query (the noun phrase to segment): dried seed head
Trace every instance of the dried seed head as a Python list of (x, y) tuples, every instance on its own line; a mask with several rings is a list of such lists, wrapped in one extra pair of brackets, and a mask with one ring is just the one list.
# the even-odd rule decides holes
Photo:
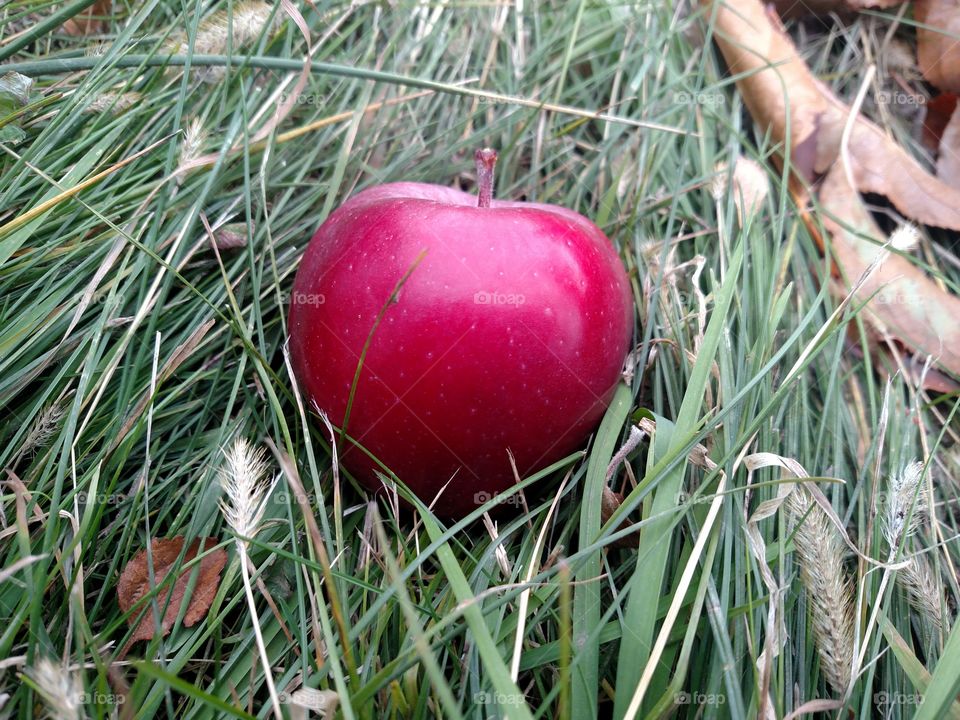
[(890, 236), (889, 241), (891, 247), (898, 251), (905, 252), (913, 250), (919, 243), (920, 236), (918, 228), (911, 224), (906, 224), (897, 228)]
[[(275, 8), (270, 4), (259, 0), (248, 0), (234, 5), (232, 12), (222, 11), (216, 12), (201, 22), (194, 43), (193, 54), (221, 55), (227, 53), (228, 45), (236, 48), (243, 47), (258, 39), (262, 33), (272, 34), (277, 25), (278, 16), (270, 23)], [(188, 49), (188, 38), (182, 33), (173, 38), (168, 45), (168, 51), (172, 54), (185, 54)], [(212, 80), (223, 76), (224, 68), (218, 67), (203, 68), (199, 74), (205, 79)]]
[(206, 131), (200, 118), (195, 117), (186, 125), (180, 147), (178, 168), (188, 167), (192, 161), (199, 156), (207, 137)]
[(923, 464), (919, 462), (911, 462), (891, 479), (883, 530), (888, 543), (892, 548), (896, 548), (904, 537), (908, 537), (916, 532), (920, 525), (928, 505), (925, 485), (921, 483), (923, 472)]
[(226, 521), (236, 535), (242, 538), (252, 538), (258, 533), (268, 496), (274, 485), (266, 482), (267, 467), (262, 448), (253, 448), (245, 438), (237, 438), (226, 454), (225, 461), (219, 472), (219, 481), (226, 494), (226, 498), (220, 501), (220, 508)]
[(908, 601), (911, 607), (921, 615), (929, 620), (938, 631), (943, 627), (942, 587), (935, 576), (925, 555), (919, 554), (910, 558), (906, 566), (897, 572), (897, 581), (906, 592)]
[(50, 717), (59, 720), (78, 720), (83, 717), (82, 688), (78, 677), (62, 665), (47, 658), (40, 658), (34, 666), (25, 670), (37, 686), (39, 693), (43, 699)]
[(788, 497), (787, 506), (792, 523), (803, 522), (795, 529), (794, 542), (802, 582), (806, 589), (811, 609), (811, 617), (815, 641), (821, 658), (821, 666), (829, 684), (838, 695), (844, 695), (850, 682), (854, 648), (854, 616), (852, 591), (850, 579), (844, 568), (845, 545), (824, 511), (816, 503), (805, 489), (798, 487)]
[(53, 403), (43, 408), (34, 421), (19, 451), (19, 456), (24, 456), (33, 451), (46, 445), (54, 436), (65, 414), (65, 409), (57, 403)]

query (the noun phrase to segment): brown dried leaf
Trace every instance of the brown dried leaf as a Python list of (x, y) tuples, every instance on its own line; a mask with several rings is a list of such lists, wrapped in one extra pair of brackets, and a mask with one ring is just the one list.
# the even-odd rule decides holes
[[(794, 169), (800, 176), (809, 181), (836, 157), (836, 150), (822, 158), (817, 158), (818, 144), (826, 145), (823, 139), (825, 119), (837, 126), (837, 118), (806, 66), (799, 58), (792, 43), (772, 11), (769, 15), (757, 0), (747, 0), (732, 7), (723, 2), (717, 2), (714, 36), (727, 62), (731, 74), (740, 76), (738, 87), (754, 120), (778, 142), (787, 137), (787, 100), (789, 96), (791, 131), (789, 142)], [(839, 128), (832, 131), (838, 149), (842, 125), (840, 121)], [(701, 0), (709, 13), (715, 0)]]
[[(875, 296), (867, 308), (867, 315), (882, 336), (891, 336), (906, 341), (910, 350), (922, 356), (934, 356), (944, 367), (960, 373), (960, 327), (955, 320), (960, 314), (960, 298), (944, 292), (920, 268), (898, 256), (892, 254), (866, 281), (855, 295), (863, 300)], [(848, 286), (857, 280), (862, 271), (872, 263), (881, 249), (883, 234), (864, 205), (858, 193), (848, 183), (842, 167), (839, 163), (827, 174), (819, 193), (823, 211), (822, 221), (832, 236), (831, 253), (845, 275)]]
[(924, 76), (929, 82), (941, 89), (960, 93), (960, 43), (957, 39), (960, 35), (960, 0), (917, 0), (914, 4), (914, 13), (917, 24), (917, 38), (919, 63)]
[(960, 230), (960, 189), (951, 187), (930, 174), (879, 128), (870, 122), (858, 117), (850, 141), (851, 168), (856, 188), (862, 193), (875, 193), (885, 196), (902, 214), (923, 224), (956, 230)]
[(106, 22), (100, 18), (110, 15), (111, 5), (111, 0), (98, 0), (92, 5), (61, 25), (60, 31), (67, 35), (74, 36), (85, 36), (103, 33), (106, 29)]
[[(903, 378), (909, 385), (939, 394), (960, 392), (960, 382), (917, 357), (913, 356), (901, 343), (890, 337), (886, 337), (870, 326), (865, 325), (866, 336), (863, 340), (871, 349), (873, 366), (881, 377), (890, 379), (897, 375)], [(865, 356), (860, 344), (861, 337), (856, 326), (850, 324), (846, 330), (849, 342), (848, 349), (851, 355), (860, 360)], [(837, 292), (843, 292), (842, 288)]]
[[(825, 224), (832, 236), (830, 251), (849, 288), (868, 268), (886, 239), (862, 203), (859, 193), (875, 193), (885, 196), (902, 214), (924, 224), (960, 231), (960, 192), (928, 173), (876, 125), (859, 116), (854, 119), (844, 157), (840, 157), (841, 139), (852, 111), (809, 71), (777, 17), (757, 0), (726, 1), (700, 0), (708, 12), (715, 11), (715, 38), (733, 74), (739, 75), (738, 86), (755, 121), (788, 149), (795, 175), (790, 185), (802, 208), (806, 203), (807, 187), (823, 178), (817, 194), (826, 213)], [(939, 366), (954, 374), (960, 374), (960, 330), (955, 321), (960, 311), (960, 300), (944, 291), (907, 259), (892, 254), (857, 294), (865, 298), (881, 290), (884, 296), (904, 299), (900, 302), (880, 302), (878, 297), (869, 303), (869, 315), (883, 334), (893, 336), (909, 349), (934, 357)], [(816, 237), (815, 223), (805, 211), (805, 219)], [(852, 227), (873, 240), (866, 240), (843, 227)]]
[[(157, 595), (158, 606), (162, 609), (166, 606), (161, 625), (163, 636), (169, 634), (186, 599), (187, 587), (195, 567), (183, 568), (197, 556), (202, 541), (206, 550), (216, 546), (218, 541), (214, 538), (195, 539), (185, 552), (182, 563), (176, 568), (180, 573), (172, 585), (162, 583), (172, 571), (185, 543), (183, 535), (168, 539), (154, 539), (151, 544), (155, 586), (163, 586)], [(207, 553), (199, 562), (199, 573), (187, 606), (183, 621), (184, 626), (192, 626), (205, 616), (219, 587), (220, 574), (226, 564), (227, 552), (220, 548)], [(123, 569), (117, 587), (119, 606), (124, 613), (129, 612), (150, 590), (146, 550), (137, 553)], [(134, 642), (155, 637), (156, 625), (154, 612), (151, 606), (140, 619), (132, 636), (121, 653), (122, 657)], [(129, 617), (128, 622), (132, 627), (140, 615), (141, 608)]]

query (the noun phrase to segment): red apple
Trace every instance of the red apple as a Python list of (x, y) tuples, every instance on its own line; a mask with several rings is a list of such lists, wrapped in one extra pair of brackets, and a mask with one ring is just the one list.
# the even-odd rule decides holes
[(507, 451), (512, 451), (521, 478), (576, 450), (596, 426), (611, 398), (632, 338), (632, 306), (628, 278), (613, 246), (597, 226), (574, 211), (555, 205), (492, 200), (494, 150), (477, 151), (479, 199), (461, 191), (430, 184), (399, 182), (373, 187), (357, 194), (329, 216), (310, 241), (295, 278), (289, 317), (290, 350), (293, 368), (305, 398), (347, 431), (340, 459), (369, 489), (381, 489), (376, 458), (440, 515), (461, 516), (515, 483)]

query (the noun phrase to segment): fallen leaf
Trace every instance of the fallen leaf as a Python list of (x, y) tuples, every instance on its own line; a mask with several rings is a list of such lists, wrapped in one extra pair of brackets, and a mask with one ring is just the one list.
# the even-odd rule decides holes
[[(823, 119), (833, 120), (828, 103), (803, 62), (797, 56), (793, 44), (782, 30), (774, 13), (768, 14), (757, 0), (746, 0), (734, 9), (714, 0), (701, 0), (708, 14), (716, 5), (714, 37), (726, 60), (731, 75), (739, 76), (738, 88), (754, 120), (777, 141), (788, 139), (794, 170), (799, 176), (809, 181), (836, 156), (836, 151), (824, 158), (817, 158), (817, 136), (824, 134)], [(787, 132), (787, 102), (789, 92), (791, 133)], [(834, 132), (837, 149), (843, 125), (840, 130)]]
[(941, 136), (937, 165), (937, 175), (940, 180), (956, 188), (960, 188), (960, 112), (955, 109)]
[(917, 39), (919, 64), (925, 78), (940, 89), (960, 93), (960, 40), (960, 0), (916, 0), (914, 4), (914, 14), (917, 25)]
[[(188, 602), (183, 621), (184, 626), (192, 626), (205, 616), (219, 587), (220, 575), (226, 563), (228, 553), (222, 548), (210, 551), (218, 542), (216, 538), (196, 538), (186, 550), (182, 563), (174, 566), (184, 546), (185, 537), (179, 536), (169, 539), (153, 539), (151, 549), (155, 588), (162, 586), (156, 597), (157, 606), (165, 612), (160, 624), (163, 636), (169, 634), (184, 603)], [(117, 587), (119, 607), (127, 614), (151, 589), (146, 549), (137, 553), (123, 569)], [(137, 624), (133, 634), (119, 654), (122, 659), (135, 641), (152, 639), (156, 634), (156, 618), (151, 606), (141, 618), (142, 606), (127, 619), (130, 625)], [(208, 551), (199, 563), (199, 574), (188, 601), (185, 595), (195, 566), (183, 568), (198, 555), (201, 540)], [(162, 583), (175, 568), (179, 573), (172, 585)]]
[(924, 224), (960, 231), (960, 189), (950, 187), (929, 173), (878, 127), (870, 122), (859, 117), (854, 126), (849, 147), (852, 173), (856, 188), (861, 193), (873, 193), (885, 196), (903, 215)]
[[(867, 316), (880, 334), (906, 340), (910, 350), (923, 356), (931, 356), (955, 372), (960, 372), (960, 325), (956, 320), (960, 315), (960, 298), (944, 292), (920, 268), (898, 256), (892, 255), (868, 277), (855, 295), (864, 301), (872, 297), (866, 309)], [(837, 264), (844, 271), (847, 287), (856, 282), (860, 273), (874, 261), (879, 253), (887, 252), (876, 239), (884, 237), (855, 189), (850, 186), (841, 165), (837, 164), (827, 175), (819, 191), (823, 223), (831, 235), (830, 252)]]
[(88, 8), (67, 21), (61, 26), (60, 31), (68, 36), (85, 36), (99, 34), (105, 31), (106, 23), (102, 18), (110, 14), (111, 6), (111, 0), (98, 0)]
[[(831, 255), (848, 289), (868, 268), (886, 240), (861, 200), (860, 192), (885, 196), (902, 214), (924, 224), (960, 231), (960, 191), (933, 177), (874, 123), (859, 116), (851, 119), (852, 111), (809, 71), (775, 13), (766, 10), (759, 0), (738, 0), (735, 5), (714, 0), (701, 0), (703, 7), (715, 17), (715, 37), (746, 104), (758, 125), (784, 147), (792, 168), (791, 188), (811, 232)], [(892, 337), (914, 352), (932, 356), (939, 367), (960, 376), (960, 300), (946, 292), (905, 257), (891, 254), (856, 295), (869, 302), (868, 315), (883, 335)], [(817, 230), (818, 224), (806, 209), (810, 188), (816, 188), (832, 242), (826, 243)], [(840, 153), (845, 130), (849, 134), (844, 153)]]

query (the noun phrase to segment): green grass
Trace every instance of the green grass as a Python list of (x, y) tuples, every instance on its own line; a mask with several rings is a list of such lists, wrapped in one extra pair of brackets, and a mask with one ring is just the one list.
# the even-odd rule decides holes
[[(825, 287), (828, 266), (803, 226), (714, 49), (696, 41), (706, 23), (665, 3), (546, 2), (499, 6), (488, 3), (297, 3), (319, 48), (301, 101), (275, 131), (256, 137), (275, 109), (275, 90), (292, 91), (306, 46), (297, 26), (278, 9), (279, 32), (249, 37), (212, 84), (199, 77), (207, 66), (223, 67), (226, 52), (170, 54), (163, 43), (180, 29), (193, 36), (213, 11), (234, 11), (239, 3), (118, 2), (102, 36), (71, 38), (57, 33), (60, 22), (89, 4), (11, 1), (0, 9), (0, 56), (36, 79), (29, 105), (0, 120), (27, 133), (22, 143), (0, 143), (0, 494), (0, 560), (13, 571), (0, 587), (0, 716), (42, 716), (41, 687), (23, 674), (45, 657), (68, 661), (87, 695), (86, 715), (104, 717), (120, 699), (127, 717), (269, 717), (272, 713), (231, 534), (218, 511), (217, 471), (234, 436), (274, 445), (272, 468), (281, 477), (249, 556), (278, 613), (253, 584), (258, 616), (277, 688), (286, 695), (301, 686), (338, 692), (342, 718), (623, 717), (644, 678), (636, 717), (754, 717), (761, 702), (759, 669), (771, 601), (780, 602), (786, 640), (770, 667), (769, 695), (779, 717), (812, 699), (837, 697), (824, 679), (784, 512), (759, 523), (768, 565), (784, 593), (772, 599), (748, 543), (746, 517), (778, 493), (781, 472), (754, 472), (750, 496), (741, 454), (766, 451), (797, 460), (812, 476), (842, 479), (819, 484), (863, 554), (886, 560), (877, 508), (893, 474), (914, 457), (929, 462), (937, 528), (924, 524), (913, 545), (925, 548), (949, 612), (957, 600), (955, 397), (929, 399), (898, 376), (890, 385), (888, 419), (881, 433), (885, 382), (850, 346), (865, 329), (854, 306), (830, 322), (838, 301)], [(613, 241), (632, 275), (639, 366), (587, 446), (524, 485), (529, 511), (498, 519), (495, 540), (475, 514), (456, 524), (370, 500), (345, 475), (333, 482), (327, 429), (293, 397), (283, 355), (287, 298), (303, 246), (325, 215), (355, 191), (386, 180), (468, 183), (473, 150), (485, 144), (499, 149), (497, 196), (564, 204), (596, 220)], [(916, 693), (926, 693), (925, 717), (942, 717), (960, 684), (960, 640), (914, 611), (895, 582), (880, 596), (882, 571), (849, 561), (862, 601), (858, 637), (879, 603), (864, 673), (845, 702), (855, 717), (913, 717)], [(220, 537), (231, 556), (207, 618), (132, 649), (126, 661), (110, 665), (131, 632), (115, 598), (118, 573), (151, 537)], [(844, 30), (801, 35), (813, 69), (847, 97), (866, 71), (857, 44), (878, 48), (892, 18), (863, 16)], [(771, 195), (742, 229), (729, 191), (716, 203), (710, 192), (716, 164), (743, 154), (770, 166)], [(656, 417), (658, 431), (631, 455), (624, 507), (611, 522), (601, 523), (600, 500), (609, 460), (641, 417)], [(206, 131), (201, 153), (218, 153), (217, 161), (176, 177), (185, 131), (196, 121)], [(213, 252), (205, 226), (241, 228), (245, 246)], [(45, 441), (24, 452), (27, 437), (50, 406), (61, 410)], [(142, 94), (128, 109), (113, 113), (90, 104), (107, 92)], [(716, 472), (685, 460), (697, 442), (707, 446)], [(960, 272), (931, 251), (928, 259), (953, 283)], [(908, 138), (909, 118), (883, 116), (895, 135)], [(639, 527), (640, 545), (624, 549), (611, 544)], [(516, 633), (523, 627), (519, 672), (512, 674)], [(681, 263), (699, 257), (704, 267), (697, 281)], [(704, 293), (707, 315), (701, 326), (696, 290)], [(295, 138), (283, 134), (313, 122), (316, 128)]]

